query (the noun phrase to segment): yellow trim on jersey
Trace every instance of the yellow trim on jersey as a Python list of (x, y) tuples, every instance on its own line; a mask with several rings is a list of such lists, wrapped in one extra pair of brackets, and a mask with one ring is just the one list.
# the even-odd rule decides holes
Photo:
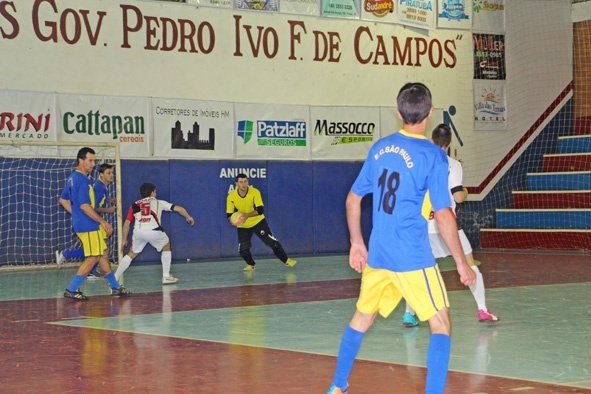
[(427, 221), (432, 219), (433, 212), (433, 208), (432, 204), (430, 200), (429, 192), (427, 189), (424, 199), (421, 212), (423, 217), (427, 220)]
[(357, 308), (361, 313), (371, 314), (378, 312), (384, 317), (388, 316), (395, 308), (403, 297), (414, 309), (420, 320), (425, 321), (436, 315), (439, 310), (450, 306), (444, 282), (437, 266), (413, 271), (399, 273), (383, 269), (373, 269), (367, 264), (362, 274), (360, 295), (357, 304)]
[[(226, 212), (227, 214), (231, 214), (235, 212), (245, 213), (249, 213), (256, 210), (256, 207), (264, 206), (261, 194), (259, 190), (252, 186), (249, 186), (247, 193), (244, 197), (240, 196), (237, 188), (230, 192), (227, 197)], [(264, 214), (247, 218), (245, 222), (237, 227), (242, 228), (251, 228), (260, 222), (265, 218)]]

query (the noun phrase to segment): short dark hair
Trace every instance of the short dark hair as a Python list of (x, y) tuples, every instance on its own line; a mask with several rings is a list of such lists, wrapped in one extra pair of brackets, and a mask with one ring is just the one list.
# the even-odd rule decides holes
[(142, 198), (150, 197), (151, 193), (155, 190), (156, 190), (156, 186), (154, 184), (150, 183), (143, 183), (140, 187), (140, 194)]
[(243, 173), (239, 173), (236, 177), (236, 181), (238, 181), (238, 179), (248, 179), (247, 175)]
[(77, 157), (77, 161), (80, 160), (85, 160), (88, 153), (93, 154), (95, 154), (95, 152), (92, 148), (88, 147), (82, 147), (78, 152)]
[(438, 146), (443, 148), (447, 148), (451, 143), (452, 135), (450, 126), (442, 123), (436, 126), (432, 133), (431, 137), (433, 142)]
[(104, 171), (108, 169), (112, 169), (114, 166), (114, 165), (107, 163), (103, 163), (99, 166), (99, 170), (98, 170), (100, 174), (104, 173)]
[(415, 82), (405, 84), (400, 90), (397, 97), (397, 102), (398, 110), (403, 120), (404, 124), (414, 125), (420, 123), (429, 116), (430, 111), (432, 107), (432, 98), (431, 93), (427, 86), (422, 83)]

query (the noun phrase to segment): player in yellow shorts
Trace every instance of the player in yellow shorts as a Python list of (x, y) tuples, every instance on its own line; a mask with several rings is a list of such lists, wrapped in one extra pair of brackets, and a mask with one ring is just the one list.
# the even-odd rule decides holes
[[(427, 372), (425, 392), (431, 394), (442, 394), (445, 388), (451, 347), (451, 323), (448, 310), (449, 306), (445, 287), (430, 248), (427, 227), (429, 213), (433, 211), (441, 233), (455, 260), (462, 283), (467, 286), (474, 284), (475, 275), (468, 265), (461, 246), (447, 186), (447, 160), (445, 152), (425, 137), (427, 119), (433, 112), (431, 93), (422, 83), (407, 83), (399, 92), (397, 99), (397, 112), (403, 123), (403, 129), (376, 142), (371, 148), (364, 164), (347, 197), (346, 204), (347, 220), (351, 244), (349, 262), (351, 267), (362, 274), (360, 294), (356, 310), (342, 337), (334, 377), (327, 394), (342, 394), (348, 391), (348, 378), (365, 334), (372, 325), (378, 313), (387, 317), (404, 297), (422, 319), (429, 321), (431, 334), (427, 357)], [(361, 233), (361, 203), (363, 196), (373, 193), (372, 229), (368, 249)]]

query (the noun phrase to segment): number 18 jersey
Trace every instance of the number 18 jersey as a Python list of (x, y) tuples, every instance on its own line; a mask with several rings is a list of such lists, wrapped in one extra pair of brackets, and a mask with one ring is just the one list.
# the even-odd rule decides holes
[(402, 130), (376, 142), (372, 147), (358, 176), (350, 190), (360, 197), (373, 192), (373, 223), (368, 250), (368, 263), (372, 268), (385, 269), (397, 272), (413, 271), (435, 265), (428, 238), (427, 225), (431, 209), (437, 211), (451, 206), (448, 188), (448, 161), (444, 151), (422, 135), (413, 135)]

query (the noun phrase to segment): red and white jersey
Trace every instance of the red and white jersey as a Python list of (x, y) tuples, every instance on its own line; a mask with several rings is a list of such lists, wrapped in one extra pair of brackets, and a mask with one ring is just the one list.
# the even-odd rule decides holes
[[(455, 215), (456, 209), (456, 203), (453, 197), (453, 193), (463, 189), (462, 180), (463, 182), (463, 171), (462, 164), (457, 160), (453, 158), (448, 156), (449, 167), (448, 180), (448, 187), (451, 199), (452, 205), (452, 209)], [(430, 220), (428, 222), (428, 233), (437, 233), (439, 232), (436, 221), (435, 222), (433, 211), (430, 216)]]
[(134, 202), (130, 207), (126, 219), (134, 223), (134, 231), (143, 230), (159, 230), (164, 231), (161, 225), (161, 215), (163, 211), (172, 211), (175, 205), (163, 200), (158, 200), (153, 197), (148, 197)]

